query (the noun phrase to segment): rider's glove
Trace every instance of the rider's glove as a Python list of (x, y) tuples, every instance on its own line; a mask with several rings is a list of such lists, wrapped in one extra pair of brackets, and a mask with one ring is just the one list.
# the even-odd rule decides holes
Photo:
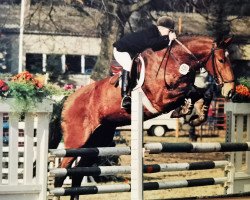
[(176, 39), (177, 37), (175, 32), (170, 31), (169, 34), (169, 40), (171, 41)]

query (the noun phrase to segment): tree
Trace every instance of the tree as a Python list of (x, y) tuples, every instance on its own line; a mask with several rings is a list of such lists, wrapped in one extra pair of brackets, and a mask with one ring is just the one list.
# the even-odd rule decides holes
[[(35, 7), (30, 12), (29, 19), (26, 21), (31, 22), (33, 17), (39, 15), (36, 13), (41, 12), (43, 16), (45, 11), (42, 11), (42, 7), (47, 6), (48, 11), (46, 11), (46, 18), (43, 18), (44, 22), (39, 21), (38, 27), (40, 30), (43, 26), (47, 26), (45, 20), (50, 23), (54, 25), (55, 30), (60, 31), (63, 27), (60, 21), (54, 17), (56, 12), (55, 6), (65, 4), (74, 8), (83, 18), (87, 16), (89, 18), (93, 20), (88, 22), (97, 24), (98, 33), (101, 40), (101, 51), (96, 63), (91, 77), (95, 80), (101, 79), (107, 76), (109, 72), (109, 66), (112, 59), (112, 54), (113, 44), (117, 39), (123, 35), (125, 26), (129, 21), (131, 14), (139, 10), (154, 0), (143, 0), (139, 1), (129, 0), (101, 0), (103, 1), (95, 0), (52, 0), (48, 1), (42, 0), (31, 0), (31, 4)], [(99, 12), (101, 16), (98, 21), (93, 17), (91, 16), (92, 12), (90, 12), (89, 8), (94, 9)], [(33, 27), (32, 23), (30, 23), (30, 27)]]
[(84, 1), (79, 4), (79, 0), (77, 5), (81, 6), (81, 9), (84, 9), (84, 6), (90, 6), (93, 8), (97, 9), (102, 13), (102, 17), (98, 24), (99, 29), (100, 33), (101, 43), (101, 51), (96, 63), (94, 69), (92, 76), (93, 79), (96, 80), (100, 79), (106, 76), (109, 72), (109, 66), (112, 59), (112, 55), (113, 43), (120, 37), (124, 34), (124, 28), (130, 17), (132, 13), (139, 10), (152, 1), (150, 0), (143, 0), (136, 2), (129, 0), (120, 1), (110, 0), (104, 0), (100, 1)]
[[(247, 10), (249, 10), (250, 5), (249, 1), (243, 0), (236, 0), (238, 1), (230, 0), (204, 0), (200, 1), (194, 0), (189, 0), (188, 2), (194, 7), (195, 7), (196, 12), (200, 14), (202, 16), (207, 20), (207, 28), (212, 36), (214, 36), (218, 40), (222, 39), (220, 38), (229, 34), (231, 30), (231, 24), (234, 20), (242, 18), (245, 16), (249, 16), (249, 14)], [(230, 17), (228, 16), (234, 16), (232, 17), (228, 18)]]

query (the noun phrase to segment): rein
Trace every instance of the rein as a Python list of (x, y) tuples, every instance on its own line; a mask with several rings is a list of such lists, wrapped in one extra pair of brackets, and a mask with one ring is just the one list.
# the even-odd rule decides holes
[[(165, 67), (165, 69), (169, 58), (170, 52), (170, 51), (172, 47), (171, 42), (170, 45), (166, 50), (163, 57), (161, 62), (159, 66), (157, 71), (156, 76), (157, 78), (160, 69), (163, 63), (164, 59), (165, 58), (167, 53), (169, 52), (166, 63)], [(165, 74), (165, 71), (164, 72)]]
[[(166, 87), (168, 90), (172, 90), (177, 87), (179, 83), (182, 80), (177, 81), (177, 82), (173, 87), (173, 85), (171, 86), (166, 82), (165, 77), (166, 73), (166, 69), (170, 54), (171, 54), (170, 52), (172, 47), (172, 43), (170, 43), (170, 45), (165, 52), (161, 62), (159, 66), (157, 71), (156, 76), (157, 78), (160, 69), (162, 65), (167, 53), (168, 53), (168, 55), (166, 63), (164, 69), (164, 79)], [(179, 41), (180, 40), (175, 39), (176, 42), (190, 55), (194, 58), (197, 63), (197, 65), (200, 65), (200, 61), (197, 58), (184, 44)], [(173, 57), (174, 59), (176, 58), (174, 57)]]
[(199, 61), (195, 55), (182, 43), (177, 39), (175, 39), (176, 42), (180, 45), (181, 45), (182, 48), (190, 55), (199, 63)]

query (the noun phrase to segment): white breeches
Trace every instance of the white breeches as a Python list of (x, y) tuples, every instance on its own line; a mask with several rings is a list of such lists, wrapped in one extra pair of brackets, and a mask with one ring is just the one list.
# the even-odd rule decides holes
[(130, 53), (125, 52), (121, 52), (117, 51), (117, 50), (114, 46), (113, 52), (115, 60), (122, 66), (124, 70), (129, 71), (131, 70), (132, 60), (129, 54)]

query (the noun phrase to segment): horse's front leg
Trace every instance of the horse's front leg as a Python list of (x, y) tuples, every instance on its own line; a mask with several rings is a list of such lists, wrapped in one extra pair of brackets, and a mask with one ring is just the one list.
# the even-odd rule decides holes
[(204, 97), (204, 93), (206, 89), (204, 88), (199, 88), (195, 86), (192, 86), (186, 95), (184, 100), (182, 104), (172, 112), (171, 117), (172, 118), (178, 118), (183, 117), (192, 113), (194, 106), (195, 102), (196, 102), (200, 99)]
[(194, 106), (195, 108), (195, 113), (194, 115), (190, 117), (189, 122), (190, 125), (193, 126), (198, 126), (205, 122), (206, 121), (208, 116), (208, 112), (211, 102), (213, 98), (213, 91), (211, 87), (208, 87), (204, 93), (203, 92), (203, 97), (196, 102)]

